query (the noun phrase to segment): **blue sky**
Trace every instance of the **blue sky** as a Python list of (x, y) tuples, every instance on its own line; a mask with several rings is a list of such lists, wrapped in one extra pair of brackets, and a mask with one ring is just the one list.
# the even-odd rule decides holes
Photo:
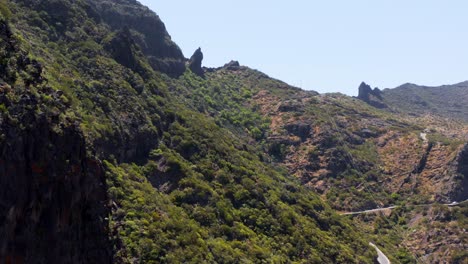
[(167, 1), (141, 0), (161, 17), (174, 41), (181, 47), (186, 57), (190, 57), (197, 47), (201, 47), (204, 54), (204, 66), (218, 67), (231, 60), (237, 60), (243, 65), (260, 70), (273, 77), (308, 90), (323, 92), (340, 92), (355, 96), (361, 80), (380, 88), (392, 88), (407, 82), (428, 85), (450, 84), (468, 80), (468, 1), (462, 0), (441, 1), (429, 0), (330, 0), (326, 1), (304, 0), (279, 1), (251, 0), (222, 1), (216, 0), (173, 0)]

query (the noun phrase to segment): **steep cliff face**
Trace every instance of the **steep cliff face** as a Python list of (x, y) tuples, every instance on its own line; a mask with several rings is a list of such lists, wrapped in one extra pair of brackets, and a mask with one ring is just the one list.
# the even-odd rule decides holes
[[(172, 40), (166, 29), (164, 24), (156, 14), (138, 2), (133, 0), (120, 0), (116, 1), (102, 0), (81, 0), (77, 1), (63, 0), (59, 1), (53, 0), (13, 0), (39, 13), (39, 19), (48, 24), (42, 24), (50, 26), (49, 31), (51, 38), (63, 38), (66, 32), (73, 32), (77, 24), (83, 23), (88, 18), (92, 18), (98, 25), (109, 27), (113, 31), (119, 31), (127, 27), (131, 32), (133, 40), (137, 43), (154, 69), (172, 76), (180, 76), (185, 70), (185, 58), (181, 50)], [(97, 30), (94, 34), (99, 38), (103, 38), (106, 36), (100, 36), (103, 31)], [(92, 31), (96, 29), (88, 29)]]
[(75, 122), (64, 115), (68, 108), (60, 97), (61, 92), (51, 89), (42, 75), (42, 66), (22, 51), (8, 24), (2, 20), (0, 26), (1, 49), (5, 51), (1, 55), (0, 92), (0, 208), (0, 263), (109, 263), (112, 257), (107, 220), (108, 215), (107, 198), (104, 174), (100, 163), (87, 155), (84, 138)]
[[(0, 185), (2, 186), (0, 194), (0, 234), (2, 238), (0, 244), (0, 259), (6, 263), (110, 263), (112, 254), (108, 236), (107, 216), (109, 212), (106, 205), (107, 199), (103, 170), (99, 162), (87, 156), (83, 137), (75, 125), (51, 124), (45, 116), (36, 116), (32, 113), (25, 113), (16, 120), (9, 119), (0, 121), (0, 130), (3, 136), (0, 145)], [(29, 124), (26, 129), (14, 124), (15, 120)]]
[(120, 0), (116, 1), (102, 0), (87, 0), (88, 5), (98, 14), (97, 19), (109, 25), (115, 30), (121, 29), (127, 27), (134, 31), (133, 36), (141, 48), (143, 52), (148, 58), (151, 65), (155, 70), (163, 72), (173, 76), (180, 76), (185, 70), (185, 59), (180, 49), (171, 39), (163, 23), (156, 14), (135, 0)]

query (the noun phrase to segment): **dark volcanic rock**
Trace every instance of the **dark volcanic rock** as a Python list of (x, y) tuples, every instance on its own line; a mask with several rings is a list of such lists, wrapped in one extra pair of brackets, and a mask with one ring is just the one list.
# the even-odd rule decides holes
[[(358, 90), (359, 88), (358, 98), (365, 101), (369, 100), (370, 95), (374, 95), (378, 97), (379, 98), (381, 98), (380, 91), (377, 87), (373, 90), (370, 85), (369, 85), (364, 82), (362, 82), (359, 87)], [(374, 92), (375, 90), (375, 94)]]
[(30, 129), (22, 129), (7, 122), (0, 123), (5, 138), (0, 144), (0, 233), (0, 259), (10, 263), (110, 263), (112, 256), (111, 246), (107, 235), (109, 231), (106, 218), (110, 212), (106, 206), (107, 197), (103, 170), (99, 162), (86, 156), (84, 139), (77, 128), (72, 126), (66, 127), (59, 133), (53, 130), (45, 116), (37, 118), (31, 114), (27, 114), (23, 117), (33, 124)]
[(155, 13), (135, 0), (90, 0), (80, 1), (58, 0), (14, 0), (19, 3), (38, 12), (43, 12), (48, 14), (45, 20), (48, 25), (52, 25), (54, 30), (62, 34), (51, 34), (51, 40), (63, 35), (67, 31), (72, 31), (76, 23), (84, 23), (84, 21), (76, 21), (71, 18), (83, 17), (83, 14), (77, 14), (82, 10), (74, 5), (79, 5), (86, 11), (87, 15), (103, 26), (110, 27), (113, 31), (117, 32), (126, 27), (130, 30), (135, 41), (142, 51), (147, 57), (150, 64), (155, 70), (162, 72), (174, 77), (179, 76), (185, 72), (185, 64), (186, 60), (181, 50), (172, 40), (166, 29), (165, 25)]
[(142, 73), (143, 69), (139, 64), (136, 55), (136, 47), (135, 43), (132, 38), (131, 34), (128, 28), (124, 28), (123, 30), (119, 31), (116, 35), (110, 42), (105, 45), (106, 50), (111, 53), (112, 57), (119, 63), (126, 67), (130, 68), (136, 72)]
[(364, 82), (362, 82), (359, 87), (359, 91), (358, 96), (357, 98), (377, 108), (385, 108), (387, 107), (383, 101), (381, 90), (377, 88), (372, 89), (369, 85)]
[(200, 76), (204, 76), (204, 72), (202, 66), (203, 54), (200, 47), (194, 53), (190, 59), (188, 63), (189, 69), (196, 74)]
[(233, 60), (229, 62), (222, 67), (228, 70), (238, 70), (240, 67), (240, 65), (238, 61), (235, 61)]
[(165, 73), (171, 76), (180, 76), (185, 70), (185, 58), (181, 50), (172, 40), (166, 29), (164, 24), (157, 15), (146, 7), (133, 0), (116, 0), (112, 1), (106, 0), (87, 0), (90, 10), (100, 16), (95, 20), (108, 24), (115, 30), (119, 30), (126, 27), (138, 33), (134, 35), (135, 42), (139, 45), (143, 52), (148, 58), (151, 65), (154, 69)]
[[(22, 52), (17, 45), (18, 41), (12, 35), (4, 21), (0, 21), (0, 29), (1, 47), (8, 47), (0, 55), (0, 62), (9, 61), (7, 72), (0, 71), (0, 79), (5, 80), (0, 89), (0, 104), (8, 107), (8, 114), (0, 111), (0, 263), (111, 263), (113, 255), (109, 235), (107, 218), (110, 212), (108, 207), (107, 188), (101, 163), (87, 154), (85, 140), (78, 124), (64, 115), (66, 108), (58, 99), (60, 92), (46, 86), (42, 75), (42, 66)], [(19, 73), (27, 73), (28, 79), (24, 81), (25, 86), (15, 85), (16, 78), (21, 78)], [(43, 97), (54, 98), (46, 104)]]

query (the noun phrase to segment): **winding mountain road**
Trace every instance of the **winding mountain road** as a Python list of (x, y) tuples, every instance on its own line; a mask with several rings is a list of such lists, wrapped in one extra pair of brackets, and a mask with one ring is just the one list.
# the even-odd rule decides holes
[(391, 207), (379, 208), (374, 209), (359, 211), (353, 212), (349, 212), (341, 213), (341, 215), (355, 215), (359, 214), (370, 213), (382, 211), (396, 208), (397, 206), (389, 206)]
[[(342, 215), (355, 215), (369, 213), (377, 212), (386, 210), (390, 210), (401, 206), (389, 206), (391, 207), (379, 208), (373, 209), (360, 211), (340, 213)], [(376, 245), (371, 242), (368, 244), (375, 248), (378, 254), (377, 262), (380, 264), (388, 264), (392, 263), (390, 261)], [(452, 207), (453, 206), (458, 206), (463, 203), (468, 202), (468, 200), (463, 200), (465, 201), (458, 202), (454, 202), (447, 204), (442, 204), (444, 205)], [(423, 204), (421, 205), (413, 205), (416, 206), (431, 206), (435, 204)]]
[[(390, 207), (379, 208), (366, 210), (353, 212), (343, 212), (339, 214), (341, 215), (355, 215), (368, 213), (372, 213), (382, 211), (389, 210), (402, 206), (388, 206)], [(461, 204), (468, 202), (468, 200), (463, 200), (465, 201), (458, 202), (454, 202), (446, 204), (441, 204), (443, 205), (451, 207), (455, 206), (459, 206)], [(431, 206), (435, 204), (436, 203), (431, 203), (433, 204), (426, 204), (414, 205), (412, 206), (418, 207), (427, 206)]]
[(378, 254), (378, 256), (377, 260), (379, 264), (388, 264), (392, 263), (390, 261), (376, 245), (370, 242), (369, 241), (369, 245), (370, 245), (375, 248)]

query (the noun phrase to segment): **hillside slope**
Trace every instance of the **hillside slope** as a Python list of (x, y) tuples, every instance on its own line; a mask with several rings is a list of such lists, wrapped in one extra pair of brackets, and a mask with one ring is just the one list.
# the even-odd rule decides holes
[[(425, 209), (430, 210), (432, 204), (467, 200), (467, 173), (465, 166), (468, 127), (462, 123), (433, 117), (415, 118), (392, 113), (369, 106), (359, 100), (338, 94), (320, 95), (315, 92), (301, 90), (231, 61), (223, 67), (215, 69), (205, 69), (204, 79), (187, 72), (178, 80), (185, 84), (174, 90), (181, 101), (215, 119), (216, 123), (246, 138), (250, 138), (249, 144), (258, 147), (263, 152), (262, 161), (283, 166), (306, 186), (317, 192), (337, 210), (346, 211), (356, 211), (381, 207), (397, 204), (407, 209), (397, 210), (386, 220), (370, 218), (370, 233), (389, 238), (387, 246), (399, 244), (401, 252), (397, 260), (407, 262), (404, 244), (416, 254), (422, 254), (432, 261), (448, 260), (467, 249), (465, 244), (452, 237), (460, 239), (466, 224), (457, 210), (451, 210), (447, 219), (453, 219), (449, 228), (439, 232), (443, 238), (446, 233), (447, 239), (408, 236), (402, 227), (409, 223), (420, 223), (420, 214), (412, 214), (411, 206), (429, 205)], [(438, 221), (429, 215), (426, 221), (435, 225)], [(414, 245), (428, 245), (415, 248), (410, 246), (409, 241)], [(424, 226), (417, 225), (415, 231)], [(387, 221), (383, 226), (379, 221)], [(432, 227), (423, 227), (428, 231)]]
[[(5, 238), (0, 244), (0, 260), (43, 264), (47, 259), (67, 263), (103, 262), (108, 263), (373, 263), (377, 252), (367, 244), (372, 240), (395, 262), (412, 263), (420, 253), (437, 260), (465, 259), (466, 238), (459, 234), (467, 227), (463, 217), (467, 210), (439, 209), (423, 216), (432, 224), (450, 220), (450, 227), (436, 232), (446, 240), (420, 236), (426, 222), (413, 220), (423, 214), (404, 208), (392, 212), (388, 218), (351, 219), (336, 212), (374, 208), (393, 204), (406, 205), (453, 201), (467, 198), (466, 124), (434, 118), (412, 118), (376, 109), (356, 99), (336, 94), (324, 95), (292, 87), (233, 61), (220, 68), (202, 68), (203, 53), (198, 49), (188, 61), (170, 38), (158, 16), (134, 0), (17, 0), (0, 3), (1, 20), (0, 87), (0, 183), (0, 232)], [(418, 228), (415, 237), (399, 230), (407, 224)], [(414, 247), (430, 243), (427, 249)]]
[[(307, 190), (280, 168), (262, 161), (262, 152), (246, 138), (216, 123), (214, 119), (178, 100), (174, 90), (185, 89), (182, 79), (171, 78), (181, 74), (179, 66), (186, 61), (169, 38), (157, 16), (134, 1), (79, 1), (53, 0), (39, 1), (19, 0), (0, 3), (1, 17), (1, 129), (0, 182), (1, 180), (0, 231), (4, 238), (1, 243), (0, 258), (6, 262), (43, 263), (50, 261), (61, 263), (176, 263), (180, 262), (239, 263), (277, 262), (350, 263), (371, 263), (376, 254), (367, 241), (346, 219), (342, 219), (314, 193)], [(146, 17), (152, 28), (139, 20), (142, 16)], [(154, 32), (153, 25), (161, 29)]]

